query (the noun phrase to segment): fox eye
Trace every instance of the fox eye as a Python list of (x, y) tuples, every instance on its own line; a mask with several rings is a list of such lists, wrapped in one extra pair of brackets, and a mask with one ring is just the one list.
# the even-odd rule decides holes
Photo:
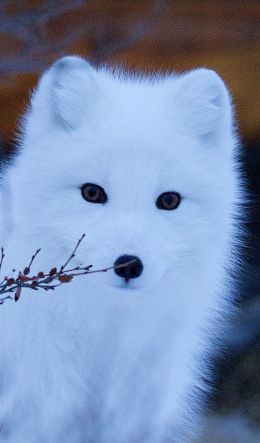
[(160, 209), (169, 210), (173, 210), (177, 208), (179, 206), (181, 199), (180, 195), (176, 192), (165, 192), (161, 194), (160, 194), (158, 198), (157, 197), (156, 206)]
[(82, 197), (89, 202), (102, 204), (106, 202), (107, 200), (107, 196), (103, 188), (100, 186), (96, 184), (91, 183), (87, 183), (83, 185), (82, 184), (81, 191)]

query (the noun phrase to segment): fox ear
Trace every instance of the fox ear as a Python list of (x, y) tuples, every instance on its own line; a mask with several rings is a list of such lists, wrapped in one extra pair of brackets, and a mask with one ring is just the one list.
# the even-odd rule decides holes
[(81, 58), (76, 56), (66, 56), (55, 62), (43, 76), (35, 93), (32, 100), (32, 111), (38, 113), (46, 113), (50, 112), (50, 123), (54, 123), (59, 124), (66, 128), (75, 128), (79, 126), (84, 116), (95, 99), (96, 85), (95, 78), (95, 70), (88, 62)]
[(178, 112), (177, 120), (181, 119), (181, 124), (188, 132), (204, 141), (208, 141), (213, 140), (217, 137), (231, 125), (231, 105), (229, 95), (226, 87), (220, 77), (214, 71), (205, 69), (198, 69), (183, 75), (180, 80), (180, 88), (177, 93), (176, 98), (176, 104)]

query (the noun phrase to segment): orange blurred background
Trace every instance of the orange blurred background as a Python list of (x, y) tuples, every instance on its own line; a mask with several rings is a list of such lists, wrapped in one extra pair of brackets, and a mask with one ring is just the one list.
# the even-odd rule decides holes
[(128, 0), (50, 1), (33, 0), (15, 1), (0, 1), (0, 140), (6, 143), (12, 140), (18, 116), (22, 113), (28, 100), (29, 94), (36, 82), (39, 75), (48, 65), (59, 57), (66, 54), (78, 54), (88, 58), (94, 63), (119, 63), (130, 69), (154, 70), (166, 70), (173, 69), (181, 71), (201, 66), (213, 68), (223, 77), (232, 92), (237, 110), (239, 125), (243, 138), (250, 141), (260, 138), (260, 95), (257, 94), (260, 76), (260, 2), (248, 0), (223, 1), (219, 0), (156, 0)]

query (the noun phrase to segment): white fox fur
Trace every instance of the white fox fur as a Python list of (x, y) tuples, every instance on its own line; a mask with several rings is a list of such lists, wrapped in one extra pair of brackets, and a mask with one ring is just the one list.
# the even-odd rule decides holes
[[(203, 402), (203, 391), (208, 391), (204, 380), (209, 374), (208, 362), (221, 330), (221, 321), (232, 306), (232, 280), (227, 274), (235, 265), (233, 245), (237, 229), (237, 206), (242, 196), (230, 97), (223, 82), (215, 72), (203, 68), (180, 75), (150, 76), (130, 75), (104, 68), (96, 69), (79, 57), (65, 57), (54, 64), (42, 77), (32, 99), (30, 108), (23, 121), (23, 132), (17, 157), (3, 174), (3, 188), (8, 187), (10, 210), (4, 209), (1, 215), (6, 228), (0, 240), (6, 251), (3, 275), (9, 274), (13, 268), (23, 269), (37, 248), (43, 248), (33, 266), (34, 272), (46, 271), (65, 262), (82, 234), (87, 234), (72, 264), (93, 264), (96, 269), (112, 265), (121, 254), (137, 255), (145, 266), (142, 275), (126, 284), (114, 271), (80, 277), (50, 293), (24, 290), (18, 303), (7, 302), (0, 307), (1, 350), (0, 441), (14, 443), (140, 443), (191, 442)], [(107, 204), (92, 204), (82, 198), (80, 188), (86, 181), (104, 187), (108, 197)], [(175, 211), (159, 210), (155, 203), (158, 196), (165, 191), (177, 191), (181, 196), (181, 203)]]

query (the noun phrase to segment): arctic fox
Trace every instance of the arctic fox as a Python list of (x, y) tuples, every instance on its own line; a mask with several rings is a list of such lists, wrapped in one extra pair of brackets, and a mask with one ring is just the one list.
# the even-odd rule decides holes
[(173, 74), (145, 76), (92, 66), (80, 57), (70, 56), (58, 60), (41, 78), (23, 122), (23, 131), (17, 156), (3, 174), (3, 187), (8, 187), (11, 196), (9, 226), (0, 241), (7, 253), (2, 275), (8, 275), (13, 267), (21, 270), (38, 247), (43, 248), (34, 264), (34, 271), (45, 271), (64, 262), (84, 232), (86, 236), (77, 252), (73, 265), (90, 264), (97, 268), (121, 264), (109, 272), (79, 277), (49, 293), (25, 291), (17, 304), (8, 302), (0, 307), (1, 349), (1, 442), (20, 443), (141, 443), (191, 442), (198, 423), (206, 387), (204, 379), (210, 375), (209, 360), (221, 328), (221, 321), (232, 305), (232, 280), (228, 273), (235, 266), (234, 251), (241, 188), (230, 96), (222, 80), (211, 70), (199, 69), (180, 75)]

